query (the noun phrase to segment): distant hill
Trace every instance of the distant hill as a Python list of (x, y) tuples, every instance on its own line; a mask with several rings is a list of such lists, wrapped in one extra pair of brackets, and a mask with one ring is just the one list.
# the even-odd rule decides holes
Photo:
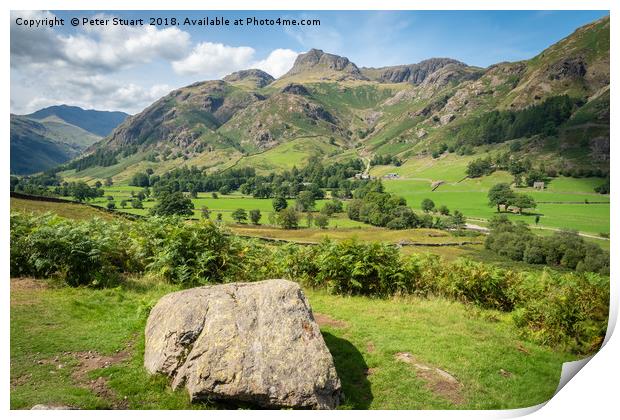
[(11, 115), (10, 152), (10, 168), (11, 174), (29, 174), (45, 170), (51, 168), (67, 161), (79, 154), (80, 149), (67, 143), (62, 142), (58, 142), (47, 137), (47, 128), (42, 124), (33, 120), (15, 115)]
[(533, 161), (540, 161), (558, 173), (593, 170), (609, 173), (609, 16), (582, 27), (530, 59), (517, 62), (503, 62), (484, 68), (474, 67), (450, 58), (431, 58), (415, 64), (375, 68), (359, 67), (347, 58), (315, 49), (299, 55), (288, 72), (276, 80), (260, 70), (239, 71), (220, 80), (203, 81), (172, 91), (137, 114), (128, 118), (100, 142), (86, 150), (83, 156), (65, 166), (66, 176), (90, 178), (102, 172), (96, 168), (106, 166), (105, 174), (123, 180), (147, 166), (159, 174), (181, 165), (193, 165), (208, 170), (223, 170), (229, 167), (253, 166), (263, 172), (304, 164), (312, 154), (333, 160), (384, 155), (396, 156), (400, 162), (451, 153), (466, 157), (498, 150), (504, 142), (519, 140), (509, 152), (516, 158), (526, 157)]
[(96, 111), (92, 110), (85, 111), (77, 107), (62, 105), (45, 108), (25, 116), (11, 115), (10, 126), (11, 166), (11, 173), (21, 175), (34, 173), (46, 170), (68, 161), (74, 158), (109, 133), (129, 115), (119, 112)]
[(31, 119), (42, 120), (55, 117), (65, 122), (102, 137), (109, 135), (114, 129), (126, 119), (130, 115), (123, 112), (113, 111), (85, 110), (79, 107), (64, 105), (57, 105), (44, 108), (26, 116)]

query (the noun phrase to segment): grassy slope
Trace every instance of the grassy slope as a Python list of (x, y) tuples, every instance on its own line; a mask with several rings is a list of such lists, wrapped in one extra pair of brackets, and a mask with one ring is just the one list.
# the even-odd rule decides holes
[[(511, 408), (535, 405), (551, 397), (558, 383), (562, 362), (572, 360), (573, 356), (518, 340), (507, 316), (440, 299), (421, 300), (412, 298), (382, 300), (365, 298), (332, 296), (320, 291), (307, 290), (314, 311), (344, 322), (338, 326), (322, 325), (322, 331), (333, 357), (347, 397), (343, 407), (382, 409)], [(23, 280), (11, 282), (11, 409), (28, 408), (35, 404), (63, 404), (84, 408), (109, 408), (114, 399), (125, 400), (129, 408), (205, 408), (201, 405), (190, 404), (184, 391), (172, 392), (164, 378), (148, 376), (142, 366), (143, 328), (150, 308), (163, 294), (172, 291), (172, 287), (139, 282), (108, 290), (61, 288), (41, 288), (42, 281)], [(430, 390), (412, 367), (394, 359), (396, 352), (410, 352), (421, 361), (451, 372), (462, 384), (460, 395), (465, 403), (456, 405)], [(128, 360), (86, 374), (86, 381), (104, 377), (112, 393), (105, 399), (98, 397), (72, 375), (78, 361), (70, 352), (93, 351), (110, 355), (130, 344)], [(501, 370), (510, 372), (509, 378), (500, 374)]]
[[(440, 159), (433, 159), (429, 156), (409, 159), (401, 167), (387, 166), (377, 166), (372, 168), (371, 175), (379, 177), (392, 172), (400, 175), (399, 179), (383, 181), (388, 191), (403, 196), (413, 208), (419, 208), (423, 198), (431, 198), (437, 206), (446, 205), (452, 210), (458, 209), (468, 217), (488, 219), (495, 215), (494, 209), (488, 206), (487, 192), (490, 187), (497, 183), (503, 182), (512, 183), (513, 178), (509, 173), (501, 171), (496, 172), (489, 176), (473, 179), (464, 179), (467, 162), (479, 156), (458, 156), (454, 154), (444, 154)], [(593, 188), (605, 182), (600, 178), (575, 178), (559, 177), (553, 179), (544, 191), (538, 191), (531, 188), (519, 188), (518, 192), (529, 194), (539, 203), (538, 208), (527, 215), (507, 215), (514, 220), (521, 220), (534, 225), (536, 214), (540, 215), (540, 226), (556, 229), (573, 229), (592, 234), (609, 233), (610, 225), (610, 204), (585, 204), (585, 201), (610, 203), (610, 196), (595, 193)], [(431, 191), (431, 184), (435, 181), (445, 181), (435, 191)], [(565, 202), (560, 204), (554, 202)]]
[(49, 212), (71, 219), (84, 220), (88, 220), (96, 217), (104, 219), (112, 219), (114, 216), (107, 212), (96, 209), (85, 205), (60, 203), (37, 201), (14, 198), (10, 198), (10, 208), (14, 211), (19, 211), (27, 213), (43, 214)]

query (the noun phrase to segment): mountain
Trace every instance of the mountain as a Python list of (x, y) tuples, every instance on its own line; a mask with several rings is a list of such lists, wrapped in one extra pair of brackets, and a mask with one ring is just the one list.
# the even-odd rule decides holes
[(272, 76), (265, 72), (261, 70), (257, 69), (249, 69), (235, 72), (225, 77), (223, 80), (231, 84), (238, 84), (245, 85), (251, 87), (257, 88), (261, 88), (271, 83), (275, 80)]
[(11, 155), (10, 168), (11, 174), (29, 174), (45, 170), (54, 167), (71, 159), (79, 154), (80, 149), (67, 143), (54, 141), (47, 136), (47, 128), (42, 124), (33, 120), (15, 115), (11, 115), (10, 153)]
[(293, 78), (309, 80), (316, 78), (320, 80), (334, 80), (338, 81), (351, 80), (367, 80), (358, 67), (347, 58), (332, 54), (326, 53), (318, 49), (311, 49), (306, 53), (300, 54), (296, 59), (291, 69), (279, 79), (289, 79)]
[(59, 105), (42, 109), (31, 114), (21, 116), (12, 114), (10, 122), (11, 166), (11, 173), (24, 175), (46, 170), (73, 159), (113, 130), (119, 124), (111, 125), (117, 121), (122, 121), (127, 117), (126, 113), (89, 110), (87, 111), (80, 108), (64, 105)]
[(38, 120), (45, 120), (51, 118), (56, 118), (70, 124), (101, 137), (107, 136), (115, 128), (126, 119), (129, 115), (123, 112), (113, 111), (85, 110), (79, 107), (64, 105), (57, 105), (44, 108), (26, 116), (31, 119)]
[(516, 139), (522, 144), (511, 153), (542, 160), (558, 171), (580, 169), (609, 171), (609, 18), (605, 17), (582, 28), (528, 60), (499, 63), (483, 69), (448, 58), (433, 58), (414, 64), (376, 68), (361, 68), (347, 58), (315, 49), (299, 55), (288, 72), (275, 80), (266, 73), (256, 69), (236, 72), (220, 80), (199, 82), (173, 91), (138, 114), (128, 118), (103, 140), (86, 150), (86, 155), (64, 167), (72, 177), (96, 177), (98, 164), (107, 166), (105, 172), (122, 181), (136, 171), (149, 167), (159, 174), (181, 165), (195, 165), (206, 170), (223, 170), (229, 167), (253, 166), (260, 171), (279, 170), (302, 164), (312, 155), (320, 155), (334, 160), (390, 154), (406, 162), (449, 151), (465, 156), (509, 149), (507, 144)]
[(453, 69), (462, 68), (469, 68), (466, 64), (456, 60), (448, 58), (431, 58), (416, 64), (392, 66), (377, 68), (362, 68), (361, 73), (369, 79), (384, 83), (395, 83), (408, 82), (417, 85), (423, 82), (430, 75), (440, 69), (450, 65)]

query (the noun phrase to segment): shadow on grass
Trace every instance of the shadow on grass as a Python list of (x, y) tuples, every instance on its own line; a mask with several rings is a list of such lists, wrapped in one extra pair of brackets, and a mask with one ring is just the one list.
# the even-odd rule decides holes
[(327, 332), (321, 332), (333, 357), (336, 370), (342, 383), (342, 388), (345, 395), (344, 405), (354, 409), (368, 409), (373, 398), (371, 390), (370, 383), (367, 378), (368, 372), (368, 367), (362, 355), (356, 347), (349, 341)]

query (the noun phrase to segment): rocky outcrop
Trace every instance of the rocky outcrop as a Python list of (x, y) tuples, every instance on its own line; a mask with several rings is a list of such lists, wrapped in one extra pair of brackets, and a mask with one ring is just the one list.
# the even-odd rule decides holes
[(466, 67), (466, 65), (460, 61), (448, 58), (431, 58), (415, 64), (392, 66), (377, 68), (362, 68), (362, 73), (372, 80), (378, 81), (384, 83), (395, 83), (408, 82), (414, 84), (421, 84), (430, 75), (440, 69), (448, 65), (456, 67)]
[[(333, 72), (342, 73), (341, 80), (348, 79), (356, 79), (363, 80), (367, 79), (361, 73), (358, 67), (352, 62), (348, 58), (332, 54), (326, 53), (318, 49), (311, 49), (306, 53), (300, 54), (296, 59), (292, 68), (282, 77), (284, 78), (307, 72)], [(327, 78), (330, 75), (324, 74)]]
[(223, 78), (223, 80), (227, 82), (232, 83), (247, 81), (253, 83), (255, 87), (261, 88), (273, 82), (276, 79), (264, 71), (257, 69), (249, 69), (235, 72)]
[(171, 376), (173, 388), (185, 386), (192, 400), (223, 400), (248, 402), (263, 407), (283, 407), (329, 409), (337, 407), (341, 396), (341, 385), (330, 354), (312, 314), (308, 301), (297, 284), (286, 280), (268, 280), (254, 283), (238, 283), (201, 287), (165, 295), (152, 310), (146, 326), (144, 364), (149, 373), (160, 373)]
[(281, 91), (283, 93), (294, 94), (299, 95), (306, 96), (310, 94), (308, 90), (303, 85), (297, 84), (288, 84), (288, 85), (284, 87)]

